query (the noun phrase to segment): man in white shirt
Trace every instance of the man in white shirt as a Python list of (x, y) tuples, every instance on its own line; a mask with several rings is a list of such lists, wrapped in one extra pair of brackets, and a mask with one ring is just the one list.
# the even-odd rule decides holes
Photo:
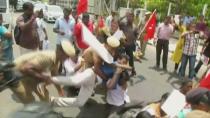
[(42, 9), (38, 11), (36, 11), (36, 12), (38, 16), (36, 19), (37, 25), (38, 26), (37, 31), (39, 36), (40, 42), (40, 49), (43, 49), (43, 42), (48, 42), (48, 37), (46, 29), (46, 26), (43, 20), (43, 10)]
[(114, 17), (115, 17), (116, 13), (117, 12), (111, 11), (111, 13), (106, 19), (105, 23), (108, 28), (111, 29), (111, 22)]
[(57, 46), (60, 45), (60, 42), (65, 39), (67, 39), (72, 43), (73, 43), (73, 39), (72, 36), (75, 23), (75, 21), (73, 17), (69, 17), (69, 16), (71, 12), (72, 11), (66, 8), (64, 8), (63, 13), (64, 11), (64, 16), (57, 19), (54, 25), (53, 31), (56, 33), (57, 33), (57, 40), (56, 42)]
[(57, 84), (67, 85), (76, 86), (81, 86), (78, 96), (79, 97), (72, 97), (74, 98), (67, 97), (69, 98), (59, 97), (51, 97), (51, 100), (50, 100), (53, 106), (68, 107), (80, 107), (84, 106), (84, 105), (91, 96), (93, 92), (95, 86), (95, 82), (96, 76), (94, 72), (93, 68), (89, 68), (83, 71), (84, 72), (74, 74), (73, 76), (68, 77), (62, 76), (64, 77), (53, 77), (51, 81)]
[(171, 17), (167, 16), (164, 21), (164, 22), (159, 25), (157, 29), (157, 39), (158, 37), (156, 48), (156, 67), (159, 68), (160, 64), (161, 53), (163, 49), (162, 63), (163, 61), (163, 70), (167, 71), (167, 67), (168, 55), (169, 43), (169, 39), (170, 39), (172, 35), (174, 30), (172, 25), (171, 24)]

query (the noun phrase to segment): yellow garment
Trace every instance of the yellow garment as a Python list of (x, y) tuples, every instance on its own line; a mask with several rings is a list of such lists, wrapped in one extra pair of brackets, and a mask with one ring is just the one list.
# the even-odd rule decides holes
[(181, 25), (183, 26), (179, 26), (180, 33), (179, 40), (177, 42), (175, 50), (171, 57), (172, 61), (174, 61), (176, 63), (180, 63), (182, 56), (183, 48), (184, 44), (184, 40), (185, 39), (181, 38), (181, 34), (186, 31), (186, 30), (185, 26)]
[[(56, 72), (56, 69), (58, 72), (59, 66), (60, 63), (56, 63), (56, 53), (53, 51), (36, 51), (38, 52), (34, 52), (23, 55), (14, 60), (16, 67), (15, 67), (18, 71), (24, 64), (29, 63), (33, 65), (33, 66), (38, 68), (42, 70), (38, 70), (41, 72), (52, 71), (50, 72)], [(52, 73), (54, 74), (56, 73)]]
[(155, 113), (155, 117), (160, 118), (161, 118), (161, 108), (160, 110), (161, 106), (160, 103), (152, 103), (154, 104), (150, 104), (149, 107), (153, 109)]
[[(33, 65), (34, 69), (37, 69), (38, 72), (43, 73), (49, 73), (49, 77), (51, 72), (52, 75), (56, 75), (59, 69), (60, 63), (58, 62), (56, 62), (56, 55), (55, 51), (37, 51), (39, 52), (34, 52), (23, 55), (14, 60), (15, 66), (15, 70), (20, 71), (21, 67), (23, 67), (24, 64), (29, 64)], [(48, 101), (49, 99), (49, 92), (46, 90), (44, 90), (44, 94), (40, 93), (37, 88), (38, 84), (42, 82), (42, 81), (36, 78), (26, 75), (24, 74), (26, 73), (21, 73), (23, 74), (22, 78), (19, 82), (17, 86), (12, 88), (13, 91), (23, 103), (30, 103), (35, 101), (35, 98), (33, 94), (32, 94), (34, 91), (39, 98), (39, 99), (43, 101)]]

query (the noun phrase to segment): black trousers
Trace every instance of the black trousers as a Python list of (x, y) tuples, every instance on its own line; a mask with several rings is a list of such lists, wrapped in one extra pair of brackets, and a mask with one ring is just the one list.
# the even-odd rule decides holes
[(159, 66), (160, 66), (160, 59), (162, 51), (163, 50), (162, 62), (164, 70), (165, 69), (167, 69), (168, 54), (169, 44), (169, 40), (166, 40), (158, 39), (156, 47), (156, 65)]
[(134, 64), (134, 60), (133, 51), (135, 51), (135, 44), (131, 45), (125, 46), (125, 50), (126, 54), (130, 57), (129, 62), (129, 64), (132, 68), (133, 66), (134, 71), (135, 69)]

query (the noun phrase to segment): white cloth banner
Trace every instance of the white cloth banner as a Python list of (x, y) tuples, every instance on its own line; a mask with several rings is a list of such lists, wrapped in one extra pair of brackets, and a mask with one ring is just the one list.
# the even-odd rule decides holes
[(110, 54), (104, 46), (104, 45), (100, 43), (96, 37), (94, 36), (84, 24), (82, 24), (82, 33), (83, 39), (85, 42), (86, 43), (101, 57), (104, 61), (110, 64), (113, 63), (113, 58), (111, 54)]
[(185, 95), (184, 95), (177, 90), (173, 90), (173, 91), (162, 106), (161, 107), (162, 110), (165, 111), (166, 114), (172, 118), (176, 116), (184, 107), (186, 104)]

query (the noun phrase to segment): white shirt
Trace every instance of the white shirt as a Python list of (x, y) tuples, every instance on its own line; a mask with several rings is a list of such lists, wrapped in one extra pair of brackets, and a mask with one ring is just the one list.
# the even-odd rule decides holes
[(125, 100), (125, 90), (121, 89), (123, 88), (117, 84), (116, 88), (114, 89), (109, 90), (107, 91), (107, 95), (106, 99), (108, 104), (116, 106), (120, 106), (124, 104)]
[(61, 17), (57, 19), (54, 25), (54, 28), (58, 28), (60, 32), (61, 31), (65, 33), (65, 35), (63, 35), (57, 34), (57, 40), (56, 44), (60, 44), (62, 40), (66, 39), (70, 41), (71, 42), (73, 42), (72, 36), (74, 28), (75, 23), (75, 19), (71, 17), (70, 16), (68, 21), (67, 21), (63, 18), (65, 17)]
[(38, 26), (37, 30), (39, 37), (40, 41), (41, 41), (45, 40), (46, 36), (44, 32), (44, 30), (46, 27), (46, 26), (42, 18), (36, 18), (37, 26)]
[(74, 86), (81, 86), (78, 96), (73, 98), (66, 98), (62, 97), (54, 98), (53, 102), (56, 106), (77, 107), (82, 107), (87, 101), (91, 96), (93, 92), (95, 85), (95, 80), (96, 76), (92, 68), (89, 68), (80, 73), (77, 73), (69, 77), (62, 76), (54, 77), (52, 78), (53, 82), (54, 82), (58, 84)]
[(74, 70), (77, 64), (81, 63), (82, 59), (81, 57), (78, 57), (78, 59), (76, 63), (70, 59), (68, 59), (64, 62), (64, 66), (66, 70), (67, 74), (67, 75), (71, 75), (76, 71)]

